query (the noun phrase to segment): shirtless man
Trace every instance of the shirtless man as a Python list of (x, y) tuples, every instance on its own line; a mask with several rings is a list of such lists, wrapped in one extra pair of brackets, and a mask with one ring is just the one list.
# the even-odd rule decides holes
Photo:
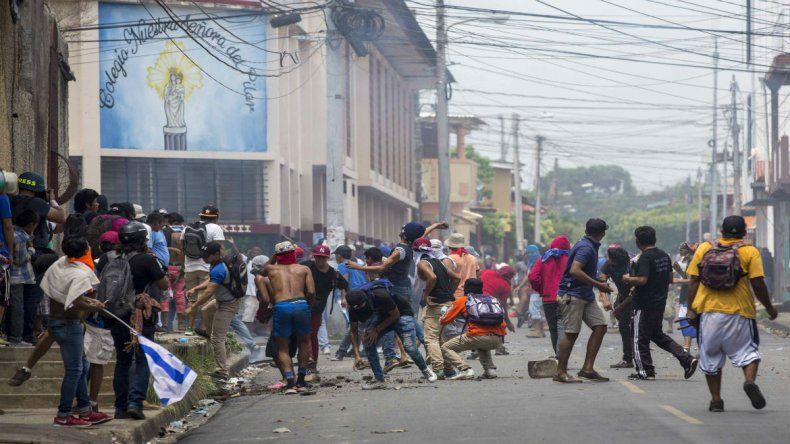
[[(274, 258), (264, 267), (263, 276), (268, 278), (272, 291), (270, 295), (274, 308), (272, 334), (277, 344), (277, 363), (287, 384), (285, 394), (295, 394), (307, 388), (305, 377), (307, 373), (310, 349), (311, 318), (310, 307), (316, 289), (309, 267), (297, 264), (295, 248), (291, 242), (287, 241), (276, 244)], [(293, 364), (289, 352), (290, 338), (294, 333), (297, 337), (298, 349), (298, 378), (294, 380)]]

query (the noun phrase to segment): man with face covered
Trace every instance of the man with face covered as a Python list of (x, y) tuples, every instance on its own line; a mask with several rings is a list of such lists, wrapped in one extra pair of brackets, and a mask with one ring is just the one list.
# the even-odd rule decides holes
[(421, 371), (423, 375), (429, 382), (437, 381), (437, 376), (427, 365), (417, 347), (415, 322), (412, 309), (407, 299), (390, 291), (391, 287), (388, 281), (375, 281), (362, 289), (354, 290), (348, 293), (346, 297), (349, 313), (351, 334), (355, 357), (359, 360), (359, 344), (361, 340), (364, 344), (369, 363), (374, 374), (374, 382), (363, 387), (363, 389), (378, 389), (385, 388), (384, 381), (384, 372), (381, 366), (377, 350), (377, 344), (382, 335), (392, 331), (399, 336), (407, 353)]

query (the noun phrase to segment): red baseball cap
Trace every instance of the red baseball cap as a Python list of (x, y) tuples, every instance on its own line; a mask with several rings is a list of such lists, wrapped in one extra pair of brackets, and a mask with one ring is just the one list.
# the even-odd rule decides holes
[(314, 246), (312, 250), (312, 254), (313, 256), (324, 257), (328, 257), (332, 254), (331, 253), (330, 249), (326, 246), (322, 244), (321, 244)]
[(415, 240), (412, 245), (412, 249), (419, 251), (430, 251), (431, 249), (431, 241), (428, 239), (424, 237), (420, 237)]

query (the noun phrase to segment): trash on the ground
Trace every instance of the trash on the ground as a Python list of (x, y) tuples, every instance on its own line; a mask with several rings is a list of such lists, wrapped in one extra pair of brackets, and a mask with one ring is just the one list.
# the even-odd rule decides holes
[(209, 411), (205, 408), (199, 408), (192, 411), (192, 413), (196, 415), (203, 415), (207, 413)]
[(528, 373), (531, 378), (548, 378), (552, 377), (556, 374), (557, 370), (557, 361), (553, 359), (547, 359), (539, 361), (528, 361)]
[(300, 395), (303, 396), (309, 396), (316, 395), (317, 393), (316, 391), (312, 390), (307, 390), (309, 391), (304, 391), (300, 392)]
[(207, 398), (199, 401), (198, 400), (198, 405), (204, 407), (210, 406), (216, 404), (217, 402), (215, 399)]
[(404, 433), (408, 430), (404, 429), (390, 429), (392, 430), (380, 431), (373, 431), (370, 433), (375, 434), (381, 434), (400, 433)]
[(178, 420), (170, 423), (168, 432), (174, 433), (184, 427), (184, 422), (180, 420)]
[(290, 433), (291, 431), (290, 429), (283, 427), (279, 428), (277, 428), (273, 430), (273, 433), (281, 434), (284, 433)]

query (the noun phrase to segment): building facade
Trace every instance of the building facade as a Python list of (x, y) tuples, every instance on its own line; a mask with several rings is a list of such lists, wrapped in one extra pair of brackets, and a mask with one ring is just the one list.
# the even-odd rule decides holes
[[(373, 9), (382, 16), (385, 27), (382, 37), (368, 45), (369, 55), (359, 58), (345, 41), (326, 42), (325, 11), (315, 8), (302, 9), (300, 22), (273, 29), (259, 1), (246, 0), (167, 2), (167, 9), (156, 4), (121, 1), (90, 1), (72, 42), (73, 65), (80, 81), (72, 85), (70, 107), (70, 155), (80, 166), (83, 186), (97, 189), (111, 200), (140, 203), (147, 212), (159, 208), (182, 212), (188, 221), (194, 219), (202, 206), (211, 202), (220, 208), (222, 224), (244, 244), (258, 243), (267, 247), (284, 238), (311, 244), (324, 236), (326, 191), (344, 193), (347, 240), (368, 243), (396, 239), (400, 227), (416, 210), (415, 128), (418, 90), (431, 88), (436, 56), (429, 42), (403, 1), (357, 1), (354, 5)], [(344, 181), (326, 190), (326, 80), (335, 75), (343, 77), (344, 123), (342, 133), (345, 152)], [(340, 44), (342, 73), (326, 73), (326, 44)], [(301, 9), (305, 2), (280, 2)]]

